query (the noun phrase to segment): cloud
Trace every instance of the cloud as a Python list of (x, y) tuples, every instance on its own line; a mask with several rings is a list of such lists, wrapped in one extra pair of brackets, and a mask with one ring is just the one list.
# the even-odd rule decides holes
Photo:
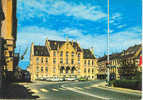
[[(46, 38), (53, 40), (66, 40), (66, 36), (76, 36), (74, 37), (70, 37), (69, 40), (77, 40), (77, 41), (83, 49), (84, 48), (89, 48), (93, 47), (94, 49), (95, 55), (99, 56), (103, 56), (105, 52), (106, 54), (107, 48), (107, 34), (98, 34), (98, 36), (95, 32), (95, 34), (83, 34), (85, 33), (81, 30), (77, 29), (73, 29), (68, 27), (64, 29), (59, 31), (55, 30), (53, 30), (46, 28), (34, 26), (30, 26), (32, 27), (25, 27), (21, 32), (20, 31), (18, 35), (17, 46), (17, 52), (21, 47), (21, 52), (22, 54), (28, 45), (28, 52), (25, 57), (24, 61), (23, 61), (20, 63), (27, 61), (28, 61), (30, 53), (30, 46), (32, 42), (37, 45), (44, 45), (45, 43)], [(124, 31), (116, 33), (110, 35), (110, 53), (116, 52), (120, 52), (121, 50), (126, 49), (130, 46), (141, 43), (141, 28), (137, 27), (130, 27)]]
[(60, 1), (42, 0), (40, 0), (40, 2), (36, 0), (29, 1), (25, 0), (19, 0), (18, 5), (18, 12), (21, 20), (26, 18), (27, 19), (33, 19), (35, 17), (41, 17), (45, 16), (48, 17), (50, 15), (59, 15), (72, 16), (78, 19), (83, 19), (87, 20), (96, 21), (98, 20), (106, 17), (106, 14), (100, 9), (101, 8), (97, 6), (85, 5), (81, 4), (77, 5), (76, 3), (72, 4), (69, 3), (62, 0)]

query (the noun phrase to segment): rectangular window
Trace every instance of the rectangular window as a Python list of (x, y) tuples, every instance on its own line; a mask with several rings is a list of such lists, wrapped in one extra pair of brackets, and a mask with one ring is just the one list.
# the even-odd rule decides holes
[(74, 64), (74, 59), (72, 59), (71, 62), (71, 64)]
[(46, 63), (48, 63), (48, 58), (46, 58)]
[(92, 75), (94, 73), (94, 69), (92, 69)]
[(86, 64), (86, 59), (84, 62), (85, 66)]
[(41, 58), (41, 63), (43, 63), (43, 58)]
[(53, 73), (57, 72), (56, 71), (56, 67), (53, 67)]
[(80, 59), (78, 59), (78, 64), (80, 64)]
[(72, 57), (74, 57), (74, 52), (72, 52)]
[(66, 57), (68, 57), (68, 50), (66, 53)]
[(90, 73), (90, 69), (88, 69), (88, 73)]
[(46, 67), (45, 71), (48, 72), (48, 67)]
[(41, 72), (43, 72), (43, 67), (41, 67)]
[(84, 73), (86, 73), (86, 67), (84, 70)]
[(63, 58), (60, 58), (60, 63), (63, 64)]
[(90, 60), (88, 60), (88, 65), (90, 65)]
[(39, 58), (37, 56), (36, 61), (38, 64), (39, 62)]
[(56, 52), (54, 50), (53, 55), (54, 56), (56, 56)]
[(94, 61), (92, 59), (92, 65), (94, 65)]
[(61, 51), (60, 54), (61, 58), (63, 55), (63, 51)]
[(53, 58), (53, 64), (56, 64), (56, 58)]
[(66, 59), (66, 64), (68, 64), (68, 59)]
[(38, 71), (36, 72), (39, 72), (39, 68), (38, 65), (36, 70)]

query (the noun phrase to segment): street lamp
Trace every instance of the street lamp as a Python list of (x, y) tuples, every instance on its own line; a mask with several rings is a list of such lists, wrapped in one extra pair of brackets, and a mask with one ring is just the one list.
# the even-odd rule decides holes
[(106, 63), (107, 69), (107, 82), (109, 87), (110, 75), (109, 68), (110, 66), (109, 61), (110, 63), (109, 54), (109, 43), (110, 37), (109, 24), (109, 0), (108, 1), (108, 31), (107, 44), (107, 65)]

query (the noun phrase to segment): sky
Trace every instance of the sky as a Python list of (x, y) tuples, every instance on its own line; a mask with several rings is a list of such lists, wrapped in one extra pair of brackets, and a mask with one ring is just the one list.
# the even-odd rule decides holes
[[(21, 56), (23, 54), (25, 49), (28, 48), (28, 51), (26, 55), (24, 60), (20, 61), (19, 66), (24, 69), (29, 65), (30, 48), (32, 41), (36, 45), (44, 45), (47, 38), (50, 40), (66, 40), (66, 38), (76, 41), (80, 44), (81, 48), (89, 48), (93, 47), (95, 56), (98, 57), (104, 56), (107, 52), (107, 29), (108, 29), (107, 25), (108, 19), (107, 0), (17, 0), (17, 10), (18, 28), (16, 48), (16, 52), (20, 52)], [(141, 17), (142, 11), (141, 0), (110, 0), (110, 9), (109, 7), (110, 12), (109, 16), (110, 22), (110, 54), (113, 53), (120, 52), (125, 49), (136, 44), (141, 43)]]

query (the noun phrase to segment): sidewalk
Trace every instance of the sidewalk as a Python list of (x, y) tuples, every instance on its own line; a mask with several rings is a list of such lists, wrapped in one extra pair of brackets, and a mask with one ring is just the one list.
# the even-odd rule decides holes
[(0, 99), (20, 99), (18, 100), (23, 99), (21, 100), (26, 99), (35, 99), (40, 97), (38, 96), (32, 96), (33, 92), (31, 92), (31, 90), (24, 87), (24, 86), (17, 83), (10, 83), (12, 84), (8, 84), (7, 86), (0, 89)]
[(111, 89), (110, 90), (119, 92), (132, 94), (139, 95), (141, 95), (142, 91), (138, 90), (128, 89), (126, 88), (114, 87), (113, 86), (109, 87), (105, 84), (108, 84), (106, 82), (102, 82), (102, 83), (92, 85), (91, 87), (96, 87), (104, 89), (109, 89), (107, 90)]

